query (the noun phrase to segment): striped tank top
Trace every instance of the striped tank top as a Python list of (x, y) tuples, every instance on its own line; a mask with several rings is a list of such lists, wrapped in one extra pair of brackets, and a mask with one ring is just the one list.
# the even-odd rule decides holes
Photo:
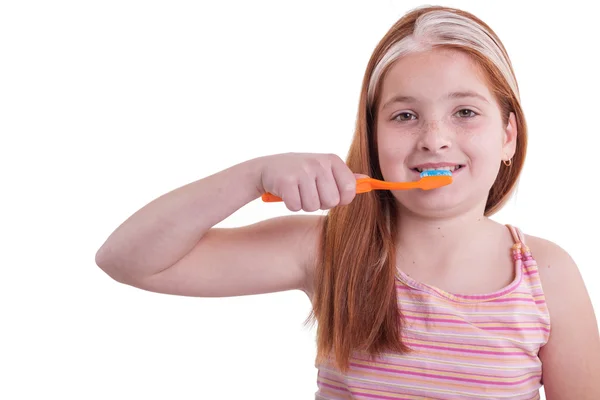
[(538, 353), (549, 337), (550, 321), (536, 263), (525, 243), (524, 237), (519, 230), (509, 225), (515, 243), (511, 250), (515, 268), (515, 279), (506, 287), (494, 293), (482, 295), (466, 295), (452, 294), (435, 287), (418, 282), (398, 270), (396, 280), (397, 296), (404, 317), (403, 340), (411, 350), (408, 354), (384, 353), (373, 360), (363, 353), (356, 352), (351, 355), (349, 371), (342, 373), (329, 361), (316, 366), (318, 370), (316, 400), (366, 399), (496, 399), (527, 400), (540, 398), (539, 390), (542, 385), (542, 368)]

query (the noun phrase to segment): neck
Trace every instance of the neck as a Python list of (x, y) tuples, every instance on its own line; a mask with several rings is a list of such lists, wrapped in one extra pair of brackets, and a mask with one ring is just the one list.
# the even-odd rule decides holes
[(458, 250), (467, 250), (481, 240), (471, 240), (475, 238), (480, 239), (495, 223), (483, 215), (483, 211), (478, 208), (461, 214), (448, 217), (426, 217), (403, 210), (399, 211), (398, 230), (398, 248), (404, 254), (424, 254), (436, 258), (440, 257), (444, 258)]

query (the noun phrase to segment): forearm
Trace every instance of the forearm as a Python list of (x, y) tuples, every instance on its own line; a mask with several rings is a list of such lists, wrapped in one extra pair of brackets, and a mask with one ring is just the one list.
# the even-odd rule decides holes
[(261, 181), (260, 176), (262, 157), (241, 163), (202, 179), (176, 189), (157, 198), (136, 212), (118, 227), (110, 236), (96, 254), (96, 263), (114, 279), (125, 281), (154, 274), (171, 266), (188, 253), (201, 239), (209, 229), (261, 195)]

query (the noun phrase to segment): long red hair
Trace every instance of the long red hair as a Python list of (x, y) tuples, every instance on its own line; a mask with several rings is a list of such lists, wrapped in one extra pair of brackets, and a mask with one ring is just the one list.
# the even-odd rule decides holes
[[(317, 322), (317, 363), (333, 358), (340, 371), (347, 371), (353, 351), (362, 351), (374, 357), (385, 351), (402, 353), (409, 350), (402, 340), (402, 313), (397, 301), (395, 288), (396, 262), (395, 246), (397, 233), (396, 199), (388, 191), (376, 191), (357, 196), (350, 205), (333, 208), (328, 214), (323, 225), (319, 257), (314, 276), (313, 310), (309, 319)], [(363, 80), (355, 132), (346, 161), (352, 171), (383, 179), (378, 160), (375, 124), (380, 82), (385, 71), (380, 76), (374, 87), (371, 81), (374, 70), (395, 44), (413, 34), (420, 18), (428, 13), (442, 11), (468, 19), (495, 41), (495, 49), (504, 62), (504, 72), (487, 55), (465, 42), (436, 45), (466, 52), (474, 59), (486, 74), (489, 86), (498, 101), (506, 124), (511, 111), (516, 117), (518, 135), (516, 152), (509, 167), (502, 165), (487, 200), (485, 215), (491, 215), (503, 206), (515, 187), (525, 159), (527, 140), (526, 123), (520, 104), (513, 71), (507, 53), (495, 33), (481, 20), (467, 12), (444, 7), (429, 7), (413, 10), (405, 15), (393, 25), (376, 47), (370, 59)], [(373, 100), (369, 100), (369, 90), (374, 90)]]

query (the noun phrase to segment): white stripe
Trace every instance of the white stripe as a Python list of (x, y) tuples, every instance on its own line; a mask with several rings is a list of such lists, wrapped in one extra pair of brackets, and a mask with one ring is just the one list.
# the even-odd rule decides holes
[(386, 353), (386, 357), (387, 357), (399, 360), (406, 359), (404, 360), (412, 361), (412, 360), (425, 362), (429, 364), (434, 364), (449, 365), (465, 367), (473, 367), (479, 369), (500, 370), (513, 371), (518, 371), (522, 369), (529, 368), (540, 368), (541, 364), (537, 364), (533, 363), (529, 365), (525, 365), (521, 363), (517, 366), (502, 366), (498, 365), (490, 366), (480, 364), (464, 363), (455, 362), (449, 361), (443, 361), (431, 358), (422, 358), (414, 356), (410, 354), (404, 355), (399, 355)]
[[(493, 336), (487, 336), (469, 335), (453, 334), (438, 332), (433, 332), (421, 331), (404, 327), (403, 326), (403, 330), (410, 332), (418, 333), (418, 334), (436, 337), (437, 336), (441, 336), (454, 337), (465, 338), (478, 339), (490, 341), (496, 341), (500, 338)], [(520, 345), (533, 346), (531, 345), (538, 346), (542, 345), (538, 342), (522, 342), (509, 338), (503, 337), (499, 339)], [(455, 343), (458, 344), (463, 344), (461, 343)]]
[[(523, 312), (462, 312), (454, 310), (454, 313), (450, 312), (446, 315), (453, 316), (467, 315), (470, 316), (484, 316), (488, 315), (493, 316), (513, 316), (517, 315), (524, 316), (531, 316), (540, 317), (540, 313), (532, 312), (533, 313)], [(403, 302), (403, 304), (408, 304), (416, 306), (420, 310), (422, 309), (426, 312), (430, 311), (431, 307), (428, 306), (421, 303), (411, 302)], [(401, 310), (413, 311), (412, 308), (403, 307)], [(443, 307), (448, 310), (452, 310), (454, 309), (447, 307)], [(443, 308), (441, 307), (435, 307), (438, 308)]]

